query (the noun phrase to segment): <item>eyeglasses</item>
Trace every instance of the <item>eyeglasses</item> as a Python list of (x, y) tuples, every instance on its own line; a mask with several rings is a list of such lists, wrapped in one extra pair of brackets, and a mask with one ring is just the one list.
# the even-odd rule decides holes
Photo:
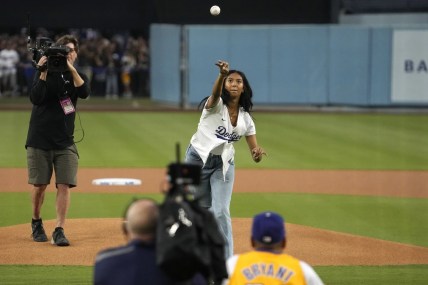
[(77, 52), (76, 48), (69, 48), (69, 51), (72, 52), (76, 52), (77, 54)]

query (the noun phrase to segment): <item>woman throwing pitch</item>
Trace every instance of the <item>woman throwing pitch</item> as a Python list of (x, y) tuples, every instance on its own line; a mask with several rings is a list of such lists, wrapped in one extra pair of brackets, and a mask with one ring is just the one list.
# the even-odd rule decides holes
[(262, 155), (267, 153), (257, 144), (255, 124), (250, 114), (253, 105), (252, 100), (252, 90), (244, 73), (237, 70), (229, 70), (229, 63), (220, 60), (216, 64), (219, 68), (219, 74), (214, 84), (211, 96), (204, 98), (199, 106), (204, 106), (196, 132), (192, 137), (186, 153), (186, 162), (200, 165), (202, 169), (200, 186), (196, 189), (195, 198), (199, 200), (201, 206), (208, 208), (213, 212), (226, 243), (225, 253), (227, 258), (233, 255), (233, 244), (230, 205), (234, 180), (234, 151), (233, 143), (237, 142), (244, 135), (253, 159), (257, 163), (262, 160)]

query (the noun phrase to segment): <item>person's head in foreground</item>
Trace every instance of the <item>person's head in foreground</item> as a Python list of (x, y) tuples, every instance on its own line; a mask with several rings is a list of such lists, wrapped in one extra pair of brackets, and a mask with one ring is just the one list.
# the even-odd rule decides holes
[(286, 244), (286, 233), (283, 218), (278, 214), (274, 212), (263, 212), (254, 216), (253, 221), (252, 228), (251, 243), (253, 248), (257, 250), (264, 250), (281, 252), (285, 248)]
[(159, 213), (158, 206), (155, 201), (150, 199), (145, 198), (143, 199), (139, 199), (131, 203), (126, 210), (125, 215), (124, 223), (123, 227), (124, 233), (129, 240), (139, 239), (145, 241), (151, 241), (155, 239), (157, 221)]

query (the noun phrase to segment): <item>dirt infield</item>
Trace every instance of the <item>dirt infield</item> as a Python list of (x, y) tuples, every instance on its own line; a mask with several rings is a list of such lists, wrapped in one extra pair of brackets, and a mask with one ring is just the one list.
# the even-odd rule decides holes
[[(380, 171), (311, 171), (265, 170), (237, 170), (234, 192), (289, 192), (387, 196), (428, 198), (428, 172)], [(62, 265), (92, 265), (96, 253), (101, 249), (126, 243), (120, 231), (121, 219), (68, 219), (65, 229), (71, 242), (71, 247), (60, 248), (46, 243), (35, 243), (30, 239), (30, 224), (0, 227), (0, 264), (58, 264), (58, 259)], [(377, 265), (400, 264), (428, 264), (428, 248), (403, 244), (291, 224), (287, 224), (289, 253), (314, 265)], [(153, 193), (160, 189), (160, 182), (165, 176), (165, 169), (79, 169), (79, 185), (74, 192), (119, 193)], [(24, 192), (31, 190), (27, 183), (26, 169), (0, 169), (0, 191), (12, 192), (17, 191)], [(234, 218), (233, 225), (236, 253), (249, 250), (250, 219)], [(92, 179), (108, 177), (123, 178), (136, 178), (142, 180), (142, 186), (92, 186)], [(47, 232), (51, 232), (54, 227), (54, 220), (44, 221)], [(262, 179), (248, 179), (256, 175)], [(412, 188), (407, 187), (411, 181)], [(49, 191), (53, 191), (53, 187), (49, 187)]]

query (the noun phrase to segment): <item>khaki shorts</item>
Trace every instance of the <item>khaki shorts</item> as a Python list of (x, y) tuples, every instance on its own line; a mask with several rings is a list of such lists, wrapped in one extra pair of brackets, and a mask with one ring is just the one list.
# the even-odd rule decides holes
[(55, 184), (68, 184), (71, 188), (77, 185), (78, 153), (76, 146), (74, 145), (62, 150), (45, 150), (29, 147), (27, 147), (28, 182), (29, 184), (36, 185), (42, 184), (46, 185), (49, 184), (54, 170), (55, 172)]

